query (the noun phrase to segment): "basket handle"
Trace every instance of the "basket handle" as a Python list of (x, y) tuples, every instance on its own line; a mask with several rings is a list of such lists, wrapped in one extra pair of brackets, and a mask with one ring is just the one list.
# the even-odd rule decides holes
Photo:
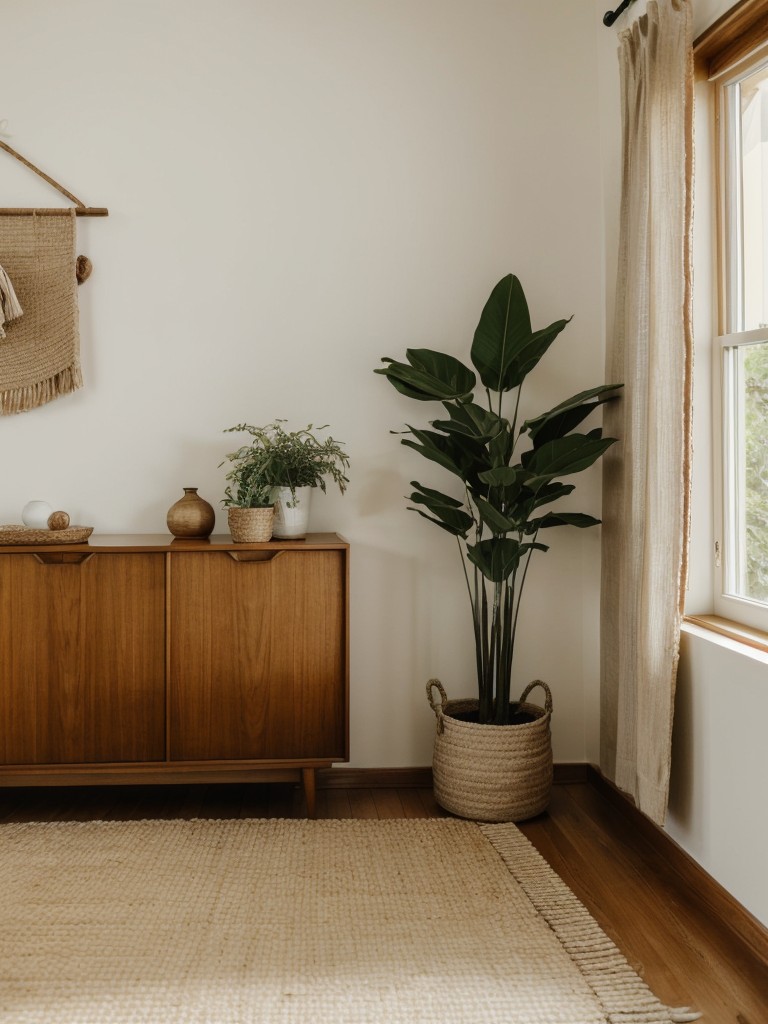
[[(428, 701), (437, 718), (437, 732), (442, 734), (444, 727), (443, 717), (445, 708), (447, 704), (447, 695), (439, 679), (433, 678), (427, 684), (426, 689)], [(440, 696), (440, 701), (438, 704), (433, 698), (433, 688), (437, 688)]]
[(518, 703), (522, 704), (531, 691), (538, 685), (545, 691), (545, 705), (544, 709), (547, 714), (551, 715), (553, 711), (553, 706), (552, 697), (550, 689), (546, 683), (540, 680), (534, 680), (526, 687), (521, 696)]

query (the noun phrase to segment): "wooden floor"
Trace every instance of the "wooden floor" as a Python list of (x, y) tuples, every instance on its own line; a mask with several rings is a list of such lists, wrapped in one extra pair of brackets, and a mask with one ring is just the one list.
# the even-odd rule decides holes
[[(628, 821), (596, 788), (585, 782), (555, 785), (549, 813), (519, 826), (590, 911), (659, 998), (670, 1006), (691, 1006), (704, 1013), (703, 1024), (768, 1024), (768, 967), (735, 945), (717, 921), (712, 921), (697, 903), (696, 894), (685, 890), (653, 847), (635, 833)], [(303, 815), (303, 798), (297, 786), (273, 785), (235, 785), (71, 788), (0, 790), (0, 822), (29, 821), (213, 817), (290, 817)], [(417, 788), (377, 789), (321, 789), (318, 793), (318, 817), (338, 818), (442, 817), (430, 790)]]

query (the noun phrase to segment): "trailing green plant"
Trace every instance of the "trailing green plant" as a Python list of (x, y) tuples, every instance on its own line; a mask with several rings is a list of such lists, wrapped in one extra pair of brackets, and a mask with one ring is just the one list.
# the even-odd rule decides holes
[(225, 496), (221, 503), (225, 507), (254, 508), (267, 508), (274, 504), (272, 485), (264, 477), (264, 452), (247, 444), (235, 451), (227, 454), (226, 458), (219, 466), (223, 465), (228, 461), (233, 464), (225, 479), (230, 481), (225, 490)]
[[(462, 500), (412, 480), (411, 509), (456, 538), (471, 604), (475, 641), (480, 723), (507, 724), (516, 707), (510, 708), (511, 676), (521, 599), (533, 552), (549, 550), (538, 538), (541, 530), (562, 526), (589, 527), (601, 522), (588, 514), (547, 510), (547, 506), (572, 492), (575, 485), (559, 480), (592, 466), (616, 440), (602, 436), (600, 427), (583, 434), (574, 432), (592, 411), (612, 397), (618, 385), (603, 385), (578, 393), (553, 408), (518, 425), (521, 392), (526, 378), (570, 320), (559, 320), (534, 333), (522, 285), (514, 275), (508, 275), (495, 286), (483, 310), (472, 343), (470, 357), (476, 373), (451, 355), (428, 349), (407, 349), (405, 363), (386, 357), (374, 372), (384, 375), (399, 393), (421, 402), (441, 401), (448, 418), (430, 421), (431, 430), (409, 426), (401, 442), (457, 477), (464, 487)], [(486, 396), (487, 408), (474, 400), (479, 377)], [(504, 415), (504, 396), (510, 393), (511, 419)]]
[[(304, 486), (317, 486), (326, 491), (326, 477), (331, 477), (343, 495), (349, 482), (345, 472), (349, 466), (349, 458), (342, 445), (331, 437), (319, 439), (314, 432), (326, 430), (328, 425), (315, 428), (310, 424), (305, 428), (290, 432), (284, 429), (285, 420), (277, 419), (273, 423), (260, 427), (240, 423), (224, 431), (247, 433), (252, 439), (225, 458), (234, 465), (225, 478), (233, 482), (226, 488), (224, 504), (259, 508), (263, 500), (267, 506), (273, 503), (274, 487), (289, 487), (294, 498), (296, 488)], [(233, 484), (237, 490), (232, 493)]]

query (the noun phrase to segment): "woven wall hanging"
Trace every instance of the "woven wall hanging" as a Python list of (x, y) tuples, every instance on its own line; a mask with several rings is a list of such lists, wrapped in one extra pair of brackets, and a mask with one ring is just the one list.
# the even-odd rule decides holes
[(86, 257), (76, 255), (75, 216), (107, 216), (107, 209), (88, 207), (68, 191), (0, 140), (0, 147), (44, 179), (75, 204), (73, 208), (0, 208), (0, 415), (30, 410), (81, 387), (83, 382), (79, 354), (79, 326), (77, 285), (90, 275), (91, 263)]

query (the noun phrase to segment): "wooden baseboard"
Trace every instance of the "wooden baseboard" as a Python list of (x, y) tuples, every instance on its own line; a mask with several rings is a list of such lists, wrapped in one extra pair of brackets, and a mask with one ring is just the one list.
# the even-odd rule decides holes
[[(334, 767), (329, 769), (322, 769), (317, 771), (317, 786), (322, 789), (353, 788), (432, 788), (432, 767), (400, 768), (358, 768)], [(563, 763), (554, 765), (554, 784), (566, 783), (586, 782), (590, 766), (585, 763)]]
[(588, 765), (587, 770), (587, 782), (593, 786), (618, 810), (627, 818), (635, 834), (643, 838), (678, 878), (681, 886), (696, 894), (697, 899), (708, 915), (718, 922), (718, 926), (728, 933), (748, 954), (762, 965), (768, 966), (768, 930), (663, 830), (637, 808), (632, 800), (605, 777), (596, 766)]
[(319, 789), (396, 788), (430, 788), (432, 784), (431, 767), (399, 768), (356, 768), (334, 767), (329, 769), (322, 769), (317, 772), (317, 785)]

